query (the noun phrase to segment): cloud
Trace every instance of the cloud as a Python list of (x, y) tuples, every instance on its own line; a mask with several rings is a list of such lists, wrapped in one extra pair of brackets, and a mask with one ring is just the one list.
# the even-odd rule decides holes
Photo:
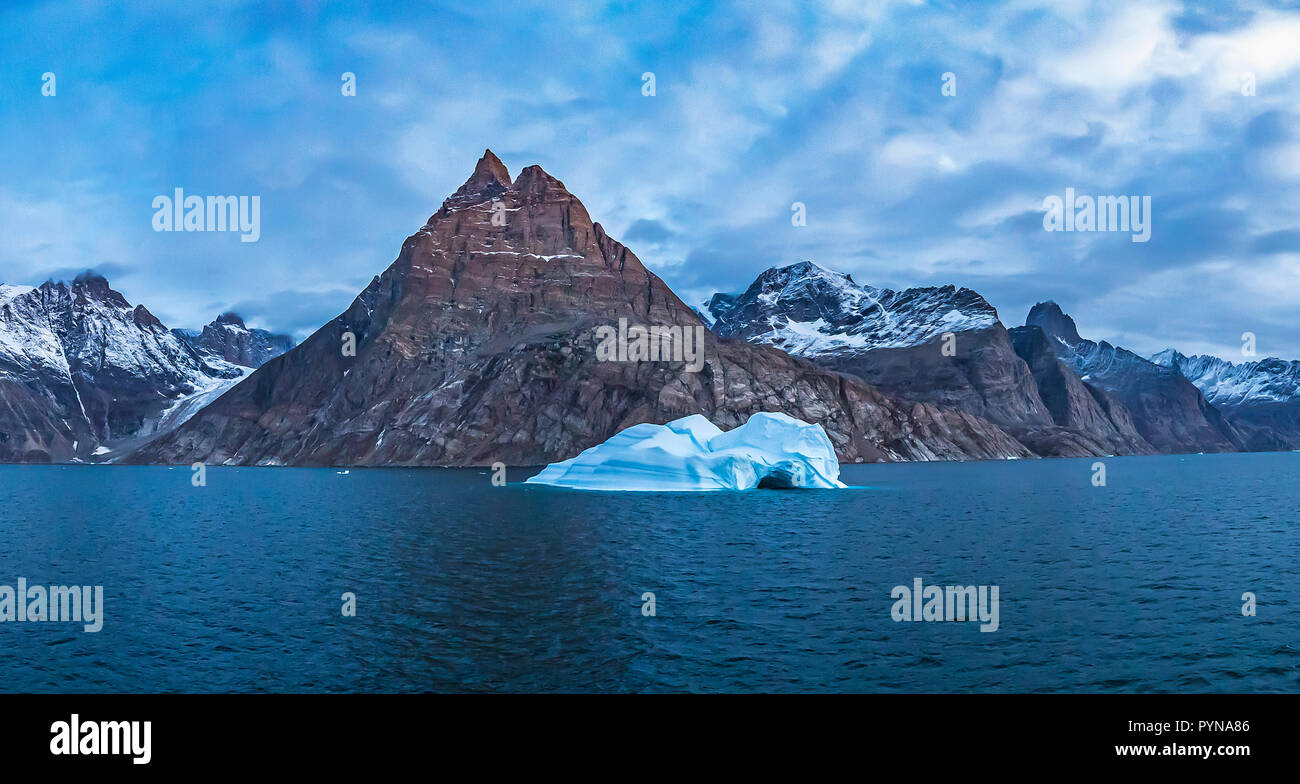
[(112, 263), (106, 263), (83, 268), (69, 267), (50, 270), (44, 274), (43, 279), (58, 282), (70, 282), (83, 273), (93, 273), (111, 281), (129, 272), (130, 268), (124, 265)]
[(1257, 237), (1253, 244), (1253, 252), (1261, 254), (1300, 253), (1300, 229), (1289, 229), (1276, 231)]
[[(1108, 4), (1083, 0), (957, 4), (831, 0), (789, 8), (726, 0), (708, 5), (503, 3), (354, 10), (328, 3), (288, 10), (243, 3), (218, 20), (165, 9), (104, 11), (76, 2), (12, 5), (0, 10), (0, 58), (11, 76), (0, 83), (0, 121), (8, 131), (0, 155), (0, 281), (37, 284), (48, 274), (93, 267), (171, 325), (198, 326), (232, 306), (261, 327), (303, 335), (339, 313), (465, 178), (484, 146), (495, 150), (513, 171), (537, 162), (565, 182), (600, 222), (686, 298), (745, 287), (763, 268), (809, 259), (882, 287), (950, 283), (975, 287), (1003, 312), (1021, 315), (1036, 300), (1055, 297), (1074, 302), (1090, 322), (1153, 350), (1174, 339), (1217, 346), (1244, 322), (1262, 322), (1277, 352), (1300, 357), (1300, 331), (1291, 327), (1300, 179), (1300, 11), (1278, 4), (1245, 2)], [(250, 245), (228, 236), (154, 234), (149, 225), (151, 198), (176, 187), (203, 194), (261, 195), (263, 239)], [(1132, 243), (1126, 235), (1049, 234), (1040, 227), (1042, 199), (1067, 187), (1086, 193), (1150, 195), (1155, 216), (1151, 243)], [(30, 72), (57, 71), (60, 93), (44, 98)], [(338, 91), (344, 70), (358, 75), (355, 98)], [(807, 226), (791, 226), (791, 203), (806, 205)], [(656, 96), (640, 93), (645, 71), (656, 73)], [(945, 72), (956, 74), (957, 95), (940, 93)], [(1241, 92), (1246, 73), (1256, 78), (1256, 95)]]
[(676, 237), (676, 234), (660, 221), (641, 219), (637, 219), (622, 236), (625, 243), (634, 243), (661, 244)]

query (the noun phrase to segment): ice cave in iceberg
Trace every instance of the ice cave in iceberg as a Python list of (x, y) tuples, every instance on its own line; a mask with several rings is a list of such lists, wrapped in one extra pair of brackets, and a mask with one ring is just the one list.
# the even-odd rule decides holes
[(782, 413), (764, 412), (753, 414), (746, 423), (725, 433), (701, 414), (688, 416), (663, 425), (637, 424), (570, 459), (549, 465), (526, 483), (590, 490), (634, 491), (702, 491), (762, 488), (845, 488), (838, 478), (840, 468), (831, 443), (821, 425), (808, 423)]

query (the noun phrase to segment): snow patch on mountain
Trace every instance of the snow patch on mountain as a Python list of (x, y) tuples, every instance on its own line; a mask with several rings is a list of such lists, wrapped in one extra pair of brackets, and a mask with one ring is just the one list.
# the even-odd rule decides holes
[(28, 461), (65, 460), (99, 457), (119, 443), (163, 431), (168, 413), (187, 400), (199, 400), (220, 388), (227, 388), (244, 376), (246, 370), (220, 359), (203, 357), (142, 306), (133, 306), (101, 276), (85, 272), (71, 283), (50, 281), (37, 287), (0, 286), (0, 381), (8, 407), (0, 413), (0, 459)]
[[(52, 373), (71, 381), (71, 371), (61, 343), (35, 289), (28, 290), (8, 297), (0, 297), (0, 374), (22, 378), (38, 373)], [(12, 292), (21, 287), (5, 287)]]
[(814, 357), (826, 354), (917, 346), (939, 339), (944, 333), (989, 329), (998, 323), (996, 310), (974, 291), (953, 286), (913, 288), (897, 291), (857, 284), (849, 275), (833, 272), (808, 261), (764, 271), (741, 295), (716, 294), (705, 306), (711, 328), (722, 337), (741, 337), (751, 342), (773, 345), (797, 356)]
[(227, 378), (212, 378), (204, 385), (189, 394), (175, 400), (161, 415), (157, 424), (151, 431), (139, 435), (149, 435), (153, 433), (167, 432), (181, 425), (204, 407), (219, 397), (232, 387), (254, 372), (254, 368), (236, 367), (238, 375)]
[(1256, 403), (1286, 402), (1300, 399), (1300, 361), (1290, 361), (1272, 357), (1244, 363), (1235, 363), (1214, 356), (1204, 355), (1185, 356), (1173, 349), (1167, 349), (1152, 356), (1150, 361), (1179, 372), (1201, 390), (1207, 400), (1216, 406), (1233, 407)]
[(35, 288), (30, 286), (21, 286), (6, 284), (0, 284), (0, 304), (7, 302), (15, 297), (31, 292)]

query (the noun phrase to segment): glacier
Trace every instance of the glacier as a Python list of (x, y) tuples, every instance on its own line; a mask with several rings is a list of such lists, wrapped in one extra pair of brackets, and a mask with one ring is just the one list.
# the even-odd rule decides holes
[(626, 429), (570, 459), (548, 465), (540, 473), (526, 480), (526, 484), (550, 485), (574, 489), (621, 491), (696, 491), (745, 490), (759, 487), (832, 489), (846, 487), (839, 479), (839, 465), (832, 445), (823, 428), (779, 412), (762, 412), (751, 415), (745, 424), (724, 432), (701, 414), (692, 415), (662, 425), (643, 423)]

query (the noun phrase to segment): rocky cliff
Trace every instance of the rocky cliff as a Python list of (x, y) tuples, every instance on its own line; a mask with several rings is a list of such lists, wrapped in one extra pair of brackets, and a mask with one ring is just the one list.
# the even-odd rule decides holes
[[(1137, 430), (1128, 411), (1116, 397), (1105, 390), (1082, 381), (1077, 374), (1058, 357), (1045, 333), (1038, 326), (1023, 326), (1009, 330), (1016, 353), (1023, 358), (1032, 372), (1037, 388), (1055, 423), (1070, 432), (1077, 433), (1103, 454), (1149, 454), (1155, 451)], [(1042, 454), (1053, 451), (1053, 443), (1034, 443), (1031, 447)]]
[(1137, 431), (1159, 452), (1212, 452), (1235, 451), (1247, 448), (1243, 437), (1205, 397), (1200, 391), (1177, 370), (1156, 364), (1134, 353), (1103, 341), (1097, 342), (1081, 338), (1073, 321), (1055, 302), (1036, 303), (1028, 315), (1027, 326), (1037, 327), (1042, 331), (1054, 353), (1084, 381), (1113, 395), (1127, 410)]

